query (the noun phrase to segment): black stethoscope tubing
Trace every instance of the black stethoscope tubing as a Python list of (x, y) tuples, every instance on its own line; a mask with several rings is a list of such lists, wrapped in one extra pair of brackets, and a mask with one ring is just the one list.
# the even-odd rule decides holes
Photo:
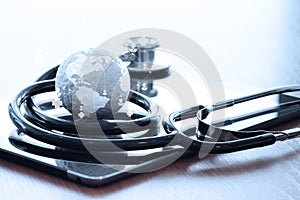
[[(213, 145), (212, 149), (210, 153), (226, 153), (274, 144), (276, 141), (288, 138), (288, 134), (281, 132), (274, 133), (265, 131), (256, 132), (254, 136), (251, 137), (241, 138), (231, 141), (207, 141), (200, 138), (196, 139), (192, 139), (190, 135), (186, 135), (184, 132), (177, 129), (174, 123), (180, 120), (183, 120), (197, 116), (199, 120), (203, 119), (198, 117), (200, 112), (209, 112), (212, 107), (215, 110), (225, 108), (232, 105), (254, 99), (273, 94), (277, 94), (287, 92), (296, 91), (294, 87), (283, 88), (264, 92), (215, 104), (211, 107), (197, 106), (181, 111), (173, 113), (167, 117), (163, 124), (166, 134), (164, 135), (156, 135), (145, 137), (125, 139), (115, 138), (99, 138), (77, 137), (68, 134), (63, 135), (41, 127), (35, 124), (23, 115), (21, 108), (23, 104), (29, 102), (26, 106), (29, 106), (28, 111), (32, 112), (34, 110), (31, 100), (28, 101), (31, 97), (40, 93), (54, 91), (54, 80), (47, 80), (54, 78), (57, 70), (57, 66), (43, 75), (38, 80), (38, 82), (22, 90), (12, 102), (9, 107), (9, 112), (12, 120), (19, 130), (32, 137), (40, 141), (61, 147), (80, 150), (85, 150), (84, 144), (89, 146), (90, 149), (96, 151), (111, 151), (111, 143), (126, 151), (151, 149), (156, 148), (167, 147), (170, 143), (185, 146), (185, 144), (190, 144), (188, 149), (195, 151), (200, 149), (202, 145)], [(198, 124), (198, 133), (200, 131), (199, 127), (203, 126), (217, 128), (212, 125), (206, 124)], [(234, 134), (237, 132), (228, 131), (228, 134)], [(47, 121), (47, 116), (43, 116), (45, 121)], [(220, 131), (224, 131), (222, 128)]]
[(68, 148), (81, 149), (85, 149), (83, 143), (87, 145), (93, 149), (110, 150), (112, 143), (121, 148), (125, 150), (145, 149), (145, 144), (152, 143), (156, 144), (153, 146), (164, 146), (172, 135), (168, 135), (161, 137), (153, 137), (137, 138), (133, 138), (129, 140), (119, 139), (106, 139), (78, 137), (71, 136), (67, 134), (65, 135), (48, 130), (37, 125), (30, 121), (22, 114), (21, 109), (22, 104), (29, 98), (40, 93), (54, 91), (54, 86), (55, 82), (52, 80), (44, 80), (36, 83), (26, 88), (19, 93), (9, 106), (9, 110), (10, 116), (17, 128), (26, 134), (34, 138), (43, 142), (52, 144), (56, 146), (60, 146)]
[[(233, 135), (236, 137), (242, 138), (271, 133), (271, 134), (276, 135), (281, 135), (279, 136), (288, 135), (284, 132), (280, 131), (267, 131), (263, 130), (249, 131), (241, 130), (239, 131), (227, 130), (223, 128), (220, 128), (220, 126), (225, 125), (229, 125), (238, 121), (247, 119), (261, 115), (279, 111), (285, 109), (292, 109), (290, 112), (294, 111), (295, 112), (299, 110), (300, 100), (296, 100), (285, 103), (280, 104), (280, 105), (261, 110), (257, 114), (256, 112), (250, 113), (244, 116), (240, 116), (236, 119), (234, 118), (230, 118), (223, 120), (218, 124), (211, 124), (206, 122), (205, 119), (211, 114), (216, 111), (229, 107), (248, 101), (265, 97), (278, 94), (294, 92), (300, 91), (300, 86), (298, 85), (291, 86), (278, 88), (277, 88), (251, 95), (240, 98), (238, 98), (217, 103), (211, 106), (207, 106), (197, 112), (198, 125), (197, 128), (197, 139), (203, 139), (210, 128), (211, 133), (218, 132), (222, 132), (223, 135), (228, 134)], [(293, 137), (297, 136), (298, 132), (299, 131), (295, 131)], [(292, 137), (291, 135), (288, 137)]]

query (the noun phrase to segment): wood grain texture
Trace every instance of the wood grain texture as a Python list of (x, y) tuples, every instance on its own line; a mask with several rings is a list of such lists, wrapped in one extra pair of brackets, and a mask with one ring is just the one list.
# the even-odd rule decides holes
[[(130, 13), (116, 13), (116, 18), (104, 20), (112, 12), (96, 13), (94, 9), (92, 15), (87, 15), (80, 23), (69, 21), (67, 17), (56, 10), (56, 6), (38, 4), (38, 10), (34, 10), (35, 3), (28, 5), (32, 10), (33, 15), (18, 15), (19, 10), (13, 15), (8, 12), (1, 11), (3, 17), (0, 21), (3, 31), (0, 41), (4, 50), (0, 50), (3, 56), (4, 71), (0, 76), (1, 90), (5, 92), (0, 97), (4, 102), (13, 96), (20, 86), (31, 82), (51, 64), (59, 60), (70, 50), (64, 46), (76, 44), (76, 38), (91, 33), (91, 40), (100, 40), (94, 34), (98, 31), (99, 37), (107, 38), (111, 34), (117, 34), (125, 30), (140, 27), (161, 27), (177, 31), (187, 35), (203, 46), (217, 66), (224, 83), (224, 88), (245, 93), (249, 93), (261, 89), (287, 84), (300, 84), (300, 1), (252, 1), (226, 1), (226, 3), (203, 1), (197, 3), (190, 1), (180, 3), (173, 1), (165, 3), (156, 2), (158, 7), (153, 17), (146, 16), (148, 11), (139, 2), (126, 2), (139, 18), (134, 22)], [(195, 157), (182, 159), (161, 170), (134, 176), (101, 188), (90, 188), (83, 186), (0, 159), (0, 199), (160, 199), (300, 199), (300, 138), (267, 147), (223, 155), (211, 155), (201, 159)], [(37, 50), (35, 45), (40, 43), (47, 46), (44, 48), (46, 59), (41, 68), (32, 67), (33, 71), (24, 69), (23, 65), (29, 66), (35, 64), (32, 60)], [(97, 17), (108, 32), (106, 36), (102, 27), (97, 29), (88, 21)], [(9, 76), (18, 71), (19, 79), (14, 82)], [(77, 34), (76, 31), (80, 25), (86, 28)], [(13, 10), (13, 5), (3, 5), (2, 9), (7, 8)], [(84, 14), (88, 13), (92, 6), (86, 6)], [(108, 20), (113, 20), (113, 25), (106, 24)], [(115, 8), (111, 3), (107, 3), (107, 7)], [(116, 22), (122, 19), (122, 24)], [(58, 15), (52, 17), (53, 12)], [(56, 52), (52, 56), (49, 52)], [(5, 109), (0, 113), (7, 113)], [(293, 122), (296, 126), (298, 121)], [(63, 11), (67, 13), (72, 11)]]

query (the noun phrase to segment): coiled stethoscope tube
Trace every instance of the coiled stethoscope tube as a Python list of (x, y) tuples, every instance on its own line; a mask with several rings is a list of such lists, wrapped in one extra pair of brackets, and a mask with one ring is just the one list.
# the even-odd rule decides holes
[[(145, 96), (133, 91), (131, 97), (130, 101), (138, 105), (148, 111), (148, 115), (144, 116), (137, 116), (135, 121), (121, 121), (124, 125), (133, 123), (140, 125), (137, 127), (156, 127), (149, 131), (149, 135), (142, 135), (142, 137), (122, 138), (118, 138), (118, 126), (111, 129), (111, 136), (104, 137), (82, 137), (73, 132), (64, 134), (53, 131), (53, 126), (58, 123), (58, 130), (75, 130), (73, 119), (58, 119), (47, 116), (40, 110), (39, 106), (35, 105), (32, 100), (32, 96), (42, 93), (54, 91), (54, 78), (57, 70), (57, 66), (44, 74), (38, 79), (36, 83), (26, 88), (19, 93), (9, 106), (9, 111), (12, 121), (21, 132), (39, 141), (62, 148), (70, 149), (69, 153), (76, 152), (80, 154), (79, 152), (85, 150), (83, 143), (88, 144), (92, 151), (98, 151), (109, 156), (116, 154), (122, 155), (123, 151), (131, 151), (163, 148), (163, 154), (172, 151), (167, 147), (175, 144), (186, 148), (183, 150), (196, 153), (203, 145), (212, 145), (211, 153), (226, 153), (270, 145), (282, 140), (297, 137), (300, 133), (298, 129), (294, 129), (290, 131), (270, 132), (272, 131), (231, 131), (219, 128), (214, 124), (209, 124), (203, 121), (212, 112), (221, 109), (240, 103), (262, 97), (275, 94), (279, 94), (287, 92), (300, 91), (300, 86), (292, 86), (279, 88), (240, 98), (225, 101), (209, 106), (204, 106), (200, 105), (180, 111), (175, 112), (167, 116), (162, 125), (166, 134), (157, 134), (155, 129), (160, 126), (158, 118), (157, 107)], [(289, 113), (293, 113), (297, 111), (300, 103), (298, 100), (267, 109), (254, 113), (237, 117), (234, 119), (225, 119), (217, 123), (224, 125), (248, 118), (249, 117), (284, 109)], [(178, 121), (197, 117), (198, 121), (198, 126), (182, 131), (177, 128), (175, 124)], [(221, 132), (221, 138), (214, 138), (205, 131), (213, 129)], [(120, 151), (112, 152), (111, 143), (122, 149)], [(233, 140), (225, 141), (223, 135), (230, 135)], [(114, 122), (114, 120), (102, 122), (110, 124)], [(191, 138), (196, 134), (197, 138)]]
[[(9, 106), (10, 117), (19, 130), (32, 137), (43, 142), (58, 146), (74, 149), (85, 149), (82, 143), (84, 142), (90, 144), (93, 149), (109, 150), (111, 149), (106, 149), (108, 139), (104, 139), (95, 137), (94, 138), (80, 137), (75, 133), (67, 133), (63, 134), (52, 131), (53, 126), (57, 123), (56, 127), (60, 130), (72, 130), (76, 129), (74, 124), (71, 120), (57, 119), (44, 115), (42, 111), (37, 112), (38, 108), (33, 103), (31, 98), (35, 95), (42, 93), (54, 91), (55, 80), (46, 80), (52, 77), (57, 68), (57, 67), (41, 76), (36, 83), (26, 88), (19, 93)], [(155, 134), (157, 127), (159, 120), (158, 111), (158, 107), (154, 104), (145, 96), (131, 90), (130, 101), (147, 110), (149, 114), (141, 118), (126, 120), (103, 120), (98, 122), (108, 126), (110, 125), (111, 129), (103, 130), (107, 133), (113, 135), (119, 132), (123, 131), (117, 127), (119, 126), (135, 127), (131, 132), (136, 132), (149, 127), (152, 132), (151, 134)], [(127, 144), (123, 139), (113, 138), (108, 140), (110, 141), (119, 147), (125, 150), (131, 150), (137, 148), (130, 147), (133, 145)], [(130, 143), (141, 143), (145, 140), (142, 138), (132, 138)], [(26, 111), (25, 114), (20, 110), (23, 105)], [(136, 126), (130, 126), (134, 124)]]

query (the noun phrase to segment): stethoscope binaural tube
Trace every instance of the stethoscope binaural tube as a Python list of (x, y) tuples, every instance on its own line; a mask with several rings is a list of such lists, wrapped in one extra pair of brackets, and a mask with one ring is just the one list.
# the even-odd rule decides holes
[[(223, 121), (215, 124), (206, 122), (205, 119), (211, 114), (216, 111), (238, 104), (248, 101), (272, 95), (300, 91), (300, 85), (296, 85), (294, 86), (282, 87), (273, 89), (263, 92), (239, 98), (229, 100), (217, 103), (211, 106), (207, 106), (199, 110), (197, 113), (198, 124), (197, 129), (197, 133), (196, 135), (199, 140), (203, 140), (207, 137), (211, 137), (208, 131), (213, 133), (218, 131), (221, 135), (216, 142), (216, 146), (214, 148), (212, 152), (227, 152), (227, 149), (233, 149), (233, 151), (243, 150), (245, 149), (265, 146), (273, 144), (277, 141), (281, 141), (287, 139), (289, 139), (300, 136), (300, 129), (296, 128), (285, 131), (278, 131), (256, 130), (252, 131), (248, 130), (232, 131), (234, 130), (227, 130), (219, 127), (223, 125), (226, 126), (233, 123), (243, 120), (262, 115), (283, 110), (288, 110), (289, 114), (292, 112), (300, 112), (300, 100), (297, 100), (285, 103), (269, 108), (237, 117), (224, 119)], [(223, 138), (229, 138), (224, 135), (230, 136), (233, 138), (233, 142), (228, 141), (224, 141)], [(223, 146), (222, 144), (224, 143), (229, 143)]]
[(300, 86), (291, 86), (278, 88), (240, 98), (223, 101), (210, 106), (196, 106), (185, 110), (174, 112), (165, 119), (164, 126), (166, 132), (176, 132), (184, 137), (188, 137), (185, 132), (178, 129), (175, 125), (176, 122), (190, 118), (196, 115), (198, 120), (198, 125), (196, 128), (196, 135), (198, 140), (193, 140), (189, 148), (190, 149), (198, 152), (203, 145), (208, 145), (212, 148), (209, 153), (218, 154), (223, 153), (227, 153), (265, 146), (271, 145), (278, 141), (294, 138), (300, 136), (300, 128), (296, 128), (284, 131), (269, 131), (263, 130), (251, 131), (247, 130), (235, 131), (223, 129), (216, 126), (217, 124), (220, 126), (251, 118), (257, 116), (285, 109), (288, 113), (286, 115), (298, 112), (299, 117), (300, 108), (299, 110), (300, 100), (298, 100), (286, 103), (270, 108), (265, 109), (248, 114), (236, 117), (233, 119), (225, 119), (215, 124), (210, 124), (205, 122), (205, 119), (214, 111), (220, 110), (234, 105), (240, 103), (271, 95), (291, 92), (300, 91)]

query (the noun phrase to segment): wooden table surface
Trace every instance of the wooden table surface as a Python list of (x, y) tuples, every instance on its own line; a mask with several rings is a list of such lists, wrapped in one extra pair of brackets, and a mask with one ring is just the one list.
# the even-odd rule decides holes
[[(248, 93), (259, 89), (288, 84), (300, 84), (300, 1), (274, 0), (258, 1), (198, 1), (150, 1), (144, 2), (128, 0), (123, 2), (111, 1), (107, 2), (85, 1), (47, 1), (41, 2), (32, 0), (24, 2), (9, 1), (0, 3), (0, 17), (1, 71), (0, 75), (1, 103), (5, 104), (24, 86), (30, 83), (50, 66), (55, 66), (76, 50), (97, 45), (112, 36), (131, 29), (153, 27), (170, 29), (186, 35), (202, 46), (214, 62), (222, 78), (225, 89)], [(0, 159), (0, 199), (173, 199), (300, 199), (300, 139), (295, 139), (267, 147), (229, 154), (208, 156), (202, 159), (192, 158), (181, 159), (167, 167), (155, 172), (140, 174), (100, 188), (89, 188)], [(1, 106), (1, 116), (7, 115), (6, 106)], [(5, 121), (0, 123), (5, 128)], [(297, 125), (298, 121), (292, 122)]]

